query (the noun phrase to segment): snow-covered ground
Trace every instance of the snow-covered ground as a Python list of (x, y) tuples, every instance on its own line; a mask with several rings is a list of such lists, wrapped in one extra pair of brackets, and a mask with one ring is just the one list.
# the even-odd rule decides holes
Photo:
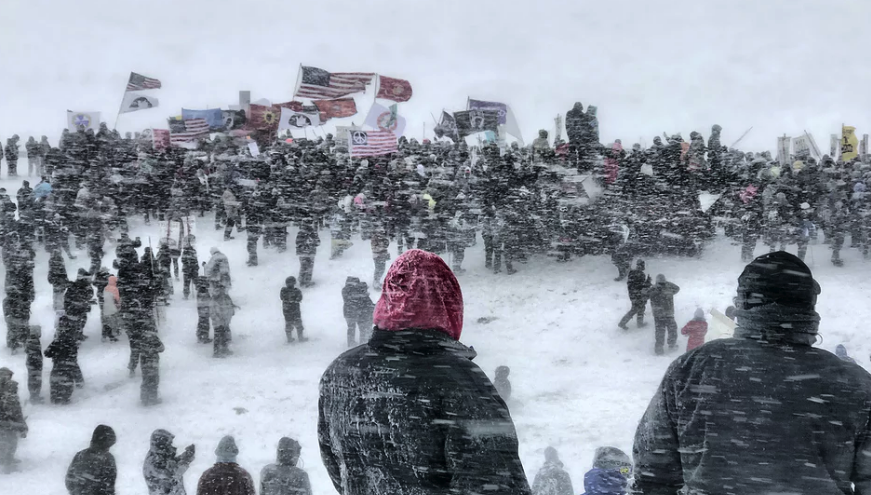
[[(196, 310), (194, 300), (182, 301), (179, 285), (160, 332), (167, 348), (161, 359), (161, 406), (145, 409), (138, 405), (140, 380), (127, 378), (127, 338), (116, 344), (100, 343), (97, 309), (91, 313), (79, 359), (87, 382), (68, 407), (24, 405), (31, 433), (20, 445), (21, 471), (3, 478), (3, 487), (14, 487), (17, 493), (63, 493), (63, 475), (75, 451), (87, 446), (93, 427), (101, 422), (113, 426), (119, 436), (114, 452), (119, 466), (119, 494), (145, 493), (141, 467), (152, 430), (163, 427), (176, 434), (179, 447), (195, 442), (199, 453), (185, 480), (190, 494), (200, 474), (214, 462), (213, 450), (222, 435), (233, 434), (240, 446), (240, 463), (258, 479), (261, 467), (272, 461), (278, 438), (289, 434), (303, 445), (302, 460), (317, 494), (334, 493), (318, 453), (316, 434), (317, 382), (324, 368), (346, 347), (340, 290), (347, 275), (355, 275), (370, 281), (373, 269), (369, 244), (358, 239), (341, 260), (328, 261), (328, 231), (321, 231), (322, 245), (314, 268), (316, 287), (304, 291), (303, 316), (310, 342), (286, 346), (278, 293), (286, 276), (299, 273), (296, 255), (260, 249), (260, 266), (247, 268), (244, 233), (225, 243), (209, 215), (198, 222), (197, 245), (201, 260), (206, 260), (210, 246), (218, 246), (230, 259), (234, 285), (232, 295), (241, 309), (232, 323), (235, 355), (222, 361), (211, 358), (211, 347), (195, 343)], [(522, 459), (530, 479), (542, 463), (544, 447), (558, 447), (578, 490), (597, 446), (613, 445), (630, 452), (635, 427), (671, 358), (653, 356), (653, 328), (618, 330), (616, 323), (629, 306), (624, 283), (613, 282), (616, 271), (607, 257), (585, 257), (565, 264), (534, 257), (513, 276), (485, 271), (482, 244), (467, 250), (466, 272), (460, 276), (466, 307), (463, 342), (479, 351), (476, 362), (491, 376), (497, 365), (510, 365), (514, 395), (509, 405), (519, 434)], [(863, 365), (871, 347), (863, 337), (869, 316), (869, 267), (853, 249), (846, 252), (846, 268), (832, 267), (826, 246), (816, 245), (808, 258), (823, 289), (818, 308), (823, 317), (821, 346), (830, 350), (843, 342)], [(691, 318), (696, 307), (724, 309), (731, 300), (741, 268), (739, 248), (720, 238), (700, 259), (659, 258), (647, 260), (650, 274), (664, 273), (682, 288), (675, 300), (679, 327)], [(46, 253), (39, 250), (35, 275), (38, 293), (32, 318), (44, 326), (43, 346), (50, 342), (53, 319)], [(12, 367), (26, 397), (24, 358), (1, 352), (0, 365)], [(136, 220), (130, 232), (154, 243), (158, 236), (156, 221), (149, 227)], [(88, 265), (85, 252), (67, 264), (70, 272)], [(487, 324), (477, 322), (482, 317), (496, 318)], [(15, 184), (0, 182), (14, 193)], [(46, 361), (45, 382), (51, 365)], [(103, 263), (111, 265), (111, 253)]]

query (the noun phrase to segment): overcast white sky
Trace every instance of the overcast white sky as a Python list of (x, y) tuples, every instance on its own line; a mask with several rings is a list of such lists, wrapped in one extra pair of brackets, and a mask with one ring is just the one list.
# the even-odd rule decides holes
[[(333, 71), (372, 71), (411, 80), (416, 96), (399, 110), (410, 119), (406, 135), (420, 137), (424, 121), (431, 130), (430, 112), (463, 109), (467, 96), (503, 101), (513, 106), (528, 142), (539, 128), (553, 129), (553, 116), (566, 111), (576, 101), (598, 105), (604, 143), (621, 137), (625, 145), (663, 133), (700, 131), (707, 135), (712, 124), (721, 124), (728, 144), (750, 126), (755, 128), (741, 145), (753, 149), (775, 149), (775, 136), (811, 130), (822, 148), (828, 148), (828, 133), (838, 132), (841, 121), (857, 126), (859, 134), (871, 131), (868, 56), (871, 2), (841, 0), (607, 1), (462, 2), (323, 0), (315, 2), (266, 1), (156, 0), (145, 2), (94, 0), (63, 2), (40, 0), (4, 0), (4, 28), (0, 32), (0, 139), (13, 133), (57, 136), (65, 123), (65, 110), (100, 110), (111, 126), (130, 70), (163, 80), (160, 108), (122, 116), (118, 128), (123, 132), (148, 127), (165, 127), (165, 118), (182, 108), (224, 107), (235, 102), (239, 88), (276, 102), (290, 100), (300, 62)], [(364, 114), (371, 94), (357, 99)]]

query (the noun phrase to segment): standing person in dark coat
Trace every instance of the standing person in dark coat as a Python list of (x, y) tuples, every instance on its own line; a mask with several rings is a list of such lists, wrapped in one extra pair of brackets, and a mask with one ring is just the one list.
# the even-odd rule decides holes
[(100, 425), (95, 428), (89, 448), (79, 451), (75, 456), (67, 471), (65, 482), (69, 495), (114, 495), (117, 472), (114, 456), (108, 451), (116, 442), (116, 436), (114, 431), (110, 426)]
[(50, 398), (52, 404), (68, 404), (74, 387), (80, 388), (84, 386), (84, 380), (77, 359), (79, 341), (74, 323), (65, 315), (59, 319), (57, 336), (44, 352), (45, 357), (50, 358), (53, 364), (50, 376)]
[(17, 164), (19, 156), (19, 151), (18, 146), (19, 136), (16, 134), (7, 140), (5, 152), (7, 163), (7, 177), (17, 177)]
[(210, 336), (210, 315), (211, 297), (208, 278), (204, 276), (199, 276), (196, 280), (196, 292), (198, 320), (196, 333), (198, 343), (207, 344), (212, 342)]
[(238, 450), (233, 436), (226, 436), (221, 439), (215, 452), (216, 456), (216, 462), (214, 466), (205, 471), (198, 482), (196, 495), (256, 495), (255, 485), (250, 474), (237, 463)]
[(181, 455), (176, 455), (177, 450), (173, 443), (174, 435), (164, 429), (158, 429), (151, 434), (150, 447), (143, 464), (143, 472), (149, 495), (185, 495), (183, 476), (195, 458), (195, 445), (189, 445)]
[(532, 487), (533, 495), (575, 495), (570, 475), (563, 469), (564, 465), (560, 460), (556, 449), (552, 447), (547, 447), (544, 452), (545, 458), (545, 463), (536, 475), (534, 479)]
[(311, 485), (308, 474), (302, 469), (297, 466), (301, 451), (301, 445), (295, 440), (284, 436), (279, 441), (277, 452), (277, 462), (266, 466), (261, 472), (260, 481), (260, 495), (312, 495)]
[(303, 296), (301, 291), (295, 287), (296, 281), (296, 277), (290, 276), (286, 278), (286, 285), (280, 291), (280, 299), (282, 302), (282, 308), (285, 321), (285, 331), (288, 344), (294, 342), (293, 334), (293, 330), (296, 329), (299, 341), (304, 343), (307, 339), (303, 335), (304, 330), (301, 318), (301, 310), (300, 306)]
[(87, 272), (83, 269), (78, 269), (77, 278), (67, 289), (64, 296), (64, 310), (65, 314), (74, 325), (76, 336), (81, 340), (85, 339), (83, 332), (87, 319), (87, 314), (91, 309), (91, 302), (94, 296), (93, 288)]
[(826, 350), (812, 346), (817, 341), (820, 316), (814, 309), (821, 289), (806, 264), (793, 255), (782, 251), (760, 256), (746, 266), (739, 278), (736, 298), (737, 322), (733, 338), (714, 340), (676, 359), (667, 371), (636, 431), (634, 454), (636, 470), (633, 493), (650, 494), (679, 493), (724, 493), (724, 485), (733, 493), (793, 493), (812, 494), (871, 493), (871, 375), (859, 366), (845, 362)]
[(348, 347), (353, 347), (358, 344), (355, 339), (357, 332), (359, 328), (359, 341), (361, 344), (368, 341), (372, 328), (372, 316), (374, 309), (374, 305), (370, 298), (367, 284), (354, 277), (347, 277), (345, 285), (342, 290), (343, 304), (343, 315), (347, 324), (347, 339)]
[(312, 277), (316, 252), (320, 242), (317, 230), (312, 226), (310, 222), (304, 222), (301, 225), (296, 238), (296, 253), (300, 261), (300, 268), (299, 281), (301, 287), (306, 288), (313, 286)]
[(650, 277), (645, 274), (645, 261), (638, 259), (634, 269), (630, 270), (627, 279), (627, 285), (628, 293), (631, 304), (630, 310), (623, 316), (617, 326), (625, 331), (629, 329), (625, 326), (634, 315), (636, 318), (638, 328), (645, 326), (644, 319), (644, 315), (648, 298), (645, 291), (652, 285)]
[(498, 366), (495, 371), (494, 381), (494, 385), (501, 398), (506, 401), (510, 400), (512, 393), (512, 387), (509, 379), (510, 371), (510, 367), (502, 365), (504, 366)]
[(186, 301), (189, 297), (192, 286), (195, 286), (199, 272), (200, 267), (197, 252), (193, 245), (194, 237), (190, 235), (185, 238), (185, 244), (181, 255), (183, 290), (183, 296)]
[(676, 284), (667, 281), (664, 275), (660, 274), (656, 276), (656, 284), (644, 290), (644, 294), (649, 297), (654, 317), (655, 331), (655, 353), (661, 356), (664, 352), (665, 334), (668, 333), (668, 345), (670, 350), (677, 349), (677, 327), (674, 315), (674, 295), (678, 293), (680, 289)]
[(160, 404), (161, 402), (158, 391), (159, 385), (159, 355), (166, 349), (157, 334), (156, 329), (150, 328), (144, 334), (140, 346), (140, 355), (142, 378), (140, 393), (140, 398), (142, 406), (148, 406)]
[(320, 382), (318, 435), (323, 462), (337, 491), (347, 495), (369, 493), (411, 494), (428, 493), (475, 493), (531, 495), (519, 456), (516, 432), (507, 407), (482, 370), (471, 362), (476, 352), (459, 343), (463, 319), (463, 300), (459, 283), (446, 263), (437, 255), (414, 249), (398, 257), (387, 272), (383, 292), (374, 314), (375, 331), (368, 343), (345, 352), (328, 367)]
[(42, 384), (42, 376), (44, 361), (40, 338), (41, 336), (41, 326), (37, 325), (31, 325), (28, 339), (25, 348), (26, 357), (25, 362), (28, 373), (28, 383), (29, 399), (32, 404), (40, 404), (44, 402), (41, 396)]
[(26, 438), (28, 428), (22, 410), (18, 392), (18, 383), (12, 379), (13, 375), (12, 371), (5, 367), (0, 369), (0, 470), (4, 473), (10, 473), (14, 468), (16, 462), (15, 457), (19, 438)]

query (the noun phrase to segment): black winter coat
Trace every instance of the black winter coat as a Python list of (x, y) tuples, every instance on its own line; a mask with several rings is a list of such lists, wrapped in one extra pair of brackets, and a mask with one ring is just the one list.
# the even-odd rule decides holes
[(285, 318), (301, 315), (300, 304), (303, 297), (301, 290), (295, 287), (292, 288), (288, 287), (282, 287), (280, 291), (280, 298), (282, 302), (282, 307)]
[(367, 317), (371, 319), (374, 308), (368, 292), (366, 284), (354, 277), (349, 277), (346, 281), (346, 285), (342, 288), (343, 306), (343, 318), (355, 320)]
[(187, 247), (183, 249), (181, 256), (182, 270), (186, 277), (193, 278), (198, 275), (200, 267), (197, 252), (194, 247)]
[(296, 240), (296, 254), (299, 256), (314, 256), (320, 243), (317, 231), (313, 230), (301, 230), (297, 233)]
[[(668, 369), (637, 430), (634, 449), (635, 465), (634, 493), (671, 495), (681, 493), (703, 494), (728, 493), (752, 494), (797, 493), (823, 495), (871, 493), (871, 375), (859, 366), (843, 361), (825, 350), (770, 337), (766, 341), (743, 338), (718, 339), (679, 357)], [(740, 326), (735, 335), (742, 336)]]
[(646, 300), (645, 290), (649, 288), (651, 285), (649, 278), (645, 275), (644, 270), (633, 269), (629, 271), (627, 279), (627, 285), (629, 297), (631, 301)]
[(64, 299), (64, 311), (69, 315), (83, 315), (90, 311), (90, 302), (94, 296), (93, 289), (90, 282), (86, 279), (79, 279), (72, 283), (66, 291)]
[(667, 281), (661, 284), (657, 283), (644, 291), (649, 297), (653, 312), (654, 318), (663, 318), (674, 317), (674, 295), (678, 293), (680, 289), (676, 284)]
[(518, 440), (508, 409), (483, 371), (471, 361), (476, 353), (441, 332), (429, 330), (382, 331), (376, 329), (370, 341), (343, 354), (332, 363), (321, 379), (318, 433), (322, 458), (336, 490), (343, 495), (378, 493), (423, 495), (427, 494), (474, 493), (526, 495), (531, 493), (518, 453)]
[(77, 453), (69, 467), (66, 476), (66, 487), (70, 495), (114, 495), (117, 472), (114, 456), (107, 450), (115, 443), (114, 432), (110, 438), (100, 436), (96, 431), (90, 447)]

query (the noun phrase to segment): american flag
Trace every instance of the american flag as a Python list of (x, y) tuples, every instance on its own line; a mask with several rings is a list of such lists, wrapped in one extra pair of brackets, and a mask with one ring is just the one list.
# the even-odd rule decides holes
[(194, 142), (199, 139), (208, 137), (210, 132), (208, 123), (206, 119), (199, 118), (195, 119), (181, 120), (172, 119), (169, 121), (170, 129), (170, 141), (172, 145), (176, 145)]
[(302, 66), (302, 80), (295, 93), (296, 97), (315, 99), (333, 99), (364, 91), (367, 84), (370, 84), (375, 75), (374, 73), (333, 73), (314, 67)]
[(126, 91), (136, 91), (152, 89), (161, 89), (161, 84), (160, 80), (148, 77), (132, 72), (131, 73), (127, 86)]
[(375, 156), (395, 153), (398, 151), (397, 144), (397, 137), (393, 132), (388, 130), (382, 131), (363, 131), (358, 130), (349, 132), (349, 142), (350, 154), (352, 157), (371, 156)]

